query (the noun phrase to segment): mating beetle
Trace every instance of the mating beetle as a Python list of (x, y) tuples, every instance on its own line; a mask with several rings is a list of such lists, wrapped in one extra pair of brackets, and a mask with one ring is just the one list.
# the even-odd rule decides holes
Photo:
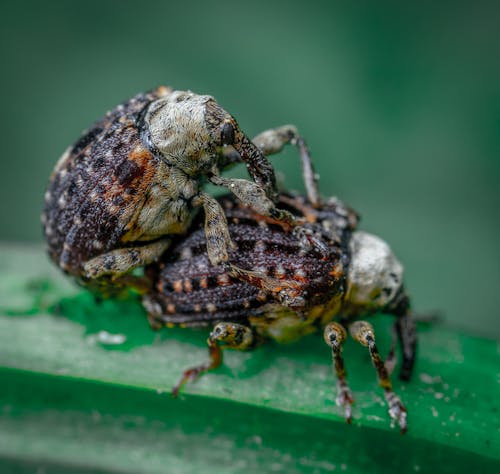
[(408, 380), (412, 371), (416, 348), (416, 333), (403, 283), (403, 268), (386, 243), (377, 237), (356, 229), (357, 215), (334, 197), (315, 207), (304, 197), (281, 194), (278, 202), (280, 206), (299, 218), (306, 220), (309, 232), (327, 245), (327, 251), (318, 247), (305, 248), (296, 234), (289, 232), (248, 208), (243, 208), (231, 197), (222, 198), (220, 202), (228, 219), (230, 232), (236, 247), (229, 256), (238, 268), (246, 270), (242, 273), (212, 265), (206, 251), (206, 236), (202, 230), (194, 230), (170, 249), (160, 262), (146, 268), (146, 273), (153, 282), (152, 290), (142, 298), (152, 327), (173, 326), (214, 326), (208, 340), (210, 358), (207, 363), (187, 370), (173, 390), (175, 396), (184, 383), (222, 364), (222, 348), (249, 349), (267, 339), (285, 342), (298, 338), (323, 327), (325, 342), (331, 347), (338, 384), (337, 403), (344, 407), (346, 420), (351, 421), (352, 393), (347, 382), (342, 353), (342, 346), (348, 330), (353, 338), (368, 349), (387, 402), (391, 418), (398, 423), (403, 433), (407, 427), (405, 407), (393, 390), (389, 375), (390, 365), (394, 366), (394, 349), (385, 364), (377, 349), (372, 325), (357, 318), (376, 312), (384, 312), (396, 316), (395, 330), (403, 350), (400, 378)]
[[(186, 233), (195, 207), (204, 207), (208, 258), (215, 265), (226, 262), (232, 244), (223, 210), (214, 198), (199, 189), (205, 180), (226, 187), (244, 203), (264, 215), (291, 226), (298, 224), (293, 215), (275, 207), (276, 189), (274, 170), (265, 156), (277, 152), (288, 142), (298, 146), (304, 164), (311, 160), (306, 146), (294, 126), (286, 126), (264, 132), (251, 141), (240, 129), (235, 119), (208, 96), (161, 87), (150, 92), (139, 94), (111, 111), (82, 135), (78, 141), (63, 154), (53, 171), (45, 197), (45, 205), (42, 220), (50, 257), (65, 272), (76, 277), (79, 282), (102, 291), (108, 288), (129, 285), (139, 280), (126, 275), (130, 270), (154, 261), (170, 246), (172, 235)], [(254, 182), (241, 179), (230, 179), (219, 176), (219, 172), (231, 164), (244, 161)], [(314, 194), (315, 176), (305, 176), (311, 200), (318, 199)]]

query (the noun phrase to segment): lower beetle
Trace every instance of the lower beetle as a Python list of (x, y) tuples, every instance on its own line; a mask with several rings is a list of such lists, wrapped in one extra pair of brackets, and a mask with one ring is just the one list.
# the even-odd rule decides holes
[[(316, 246), (305, 246), (298, 235), (248, 208), (243, 207), (228, 195), (219, 200), (228, 219), (229, 230), (236, 247), (229, 255), (236, 266), (232, 268), (212, 265), (206, 251), (206, 237), (201, 223), (185, 238), (172, 247), (159, 263), (147, 267), (146, 273), (153, 283), (152, 290), (142, 298), (152, 327), (173, 326), (214, 326), (208, 340), (209, 362), (186, 370), (172, 392), (177, 395), (184, 383), (195, 379), (201, 374), (222, 364), (222, 348), (249, 349), (268, 339), (287, 342), (322, 328), (326, 344), (331, 348), (338, 389), (337, 404), (344, 408), (346, 420), (351, 422), (351, 408), (354, 398), (347, 382), (342, 349), (347, 333), (368, 349), (387, 403), (390, 417), (399, 424), (402, 433), (407, 427), (405, 406), (393, 390), (389, 374), (395, 362), (394, 347), (385, 363), (376, 346), (374, 329), (370, 323), (359, 318), (379, 311), (396, 316), (394, 328), (402, 349), (401, 379), (408, 380), (411, 374), (416, 354), (416, 332), (403, 282), (403, 268), (386, 243), (378, 237), (356, 229), (358, 218), (355, 212), (334, 197), (326, 200), (319, 206), (313, 206), (306, 197), (281, 193), (278, 202), (280, 207), (307, 222), (305, 227), (310, 237), (326, 243), (326, 249)], [(238, 273), (234, 268), (242, 268), (244, 272)]]

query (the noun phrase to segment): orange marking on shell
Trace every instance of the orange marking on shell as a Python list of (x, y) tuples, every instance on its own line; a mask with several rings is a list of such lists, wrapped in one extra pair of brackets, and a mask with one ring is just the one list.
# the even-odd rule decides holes
[(193, 290), (191, 280), (187, 279), (185, 280), (184, 281), (184, 290), (189, 293), (190, 292)]
[(300, 271), (296, 271), (293, 276), (294, 280), (295, 280), (302, 283), (307, 283), (309, 280), (304, 273), (305, 272), (298, 270)]
[(336, 279), (340, 278), (342, 275), (342, 269), (339, 265), (335, 265), (333, 268), (328, 274)]
[(255, 220), (257, 221), (259, 225), (266, 226), (269, 224), (272, 224), (280, 226), (285, 232), (290, 232), (293, 230), (293, 226), (286, 222), (274, 219), (271, 217), (266, 216), (258, 214), (255, 215)]
[(150, 151), (145, 148), (142, 144), (138, 144), (129, 154), (128, 159), (134, 161), (139, 167), (143, 168), (147, 168), (149, 162), (153, 157)]
[(162, 97), (171, 93), (172, 91), (173, 90), (169, 87), (165, 86), (159, 86), (155, 91), (158, 96)]
[(217, 277), (217, 282), (219, 286), (227, 286), (231, 284), (231, 282), (229, 276), (226, 274), (222, 274)]
[[(156, 163), (152, 154), (141, 144), (137, 144), (129, 154), (122, 166), (122, 175), (115, 178), (105, 193), (105, 199), (110, 203), (116, 196), (122, 196), (125, 200), (123, 205), (127, 202), (136, 201), (142, 198), (143, 194), (153, 179), (157, 170)], [(132, 195), (128, 192), (131, 188), (137, 191)]]

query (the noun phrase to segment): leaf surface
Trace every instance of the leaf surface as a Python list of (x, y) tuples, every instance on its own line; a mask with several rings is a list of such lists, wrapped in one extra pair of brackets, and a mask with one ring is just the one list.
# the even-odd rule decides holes
[[(481, 465), (481, 472), (500, 472), (500, 445), (498, 408), (500, 359), (498, 342), (469, 336), (439, 325), (420, 327), (419, 356), (413, 381), (404, 384), (395, 378), (393, 386), (408, 408), (409, 432), (403, 437), (392, 426), (366, 349), (349, 340), (344, 351), (350, 384), (354, 393), (353, 424), (348, 426), (335, 402), (336, 389), (329, 350), (318, 332), (289, 345), (267, 344), (251, 352), (225, 351), (225, 366), (186, 386), (179, 399), (172, 399), (169, 392), (183, 370), (206, 360), (206, 330), (174, 329), (152, 332), (140, 303), (134, 299), (96, 303), (90, 294), (72, 285), (52, 267), (39, 247), (4, 246), (0, 247), (0, 370), (2, 378), (0, 426), (0, 466), (28, 472), (41, 467), (51, 472), (313, 472), (467, 472)], [(373, 321), (382, 354), (389, 349), (391, 318), (377, 316)]]

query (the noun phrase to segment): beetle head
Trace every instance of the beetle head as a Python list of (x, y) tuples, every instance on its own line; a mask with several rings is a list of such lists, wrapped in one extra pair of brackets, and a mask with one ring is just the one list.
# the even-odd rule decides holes
[[(246, 163), (249, 172), (253, 179), (264, 188), (270, 197), (274, 197), (275, 189), (275, 178), (273, 168), (262, 153), (240, 129), (235, 119), (227, 112), (210, 96), (197, 94), (187, 91), (173, 91), (152, 102), (144, 113), (142, 126), (144, 138), (150, 145), (161, 153), (162, 157), (167, 163), (177, 166), (190, 175), (209, 171), (214, 165), (224, 167), (232, 161), (242, 161)], [(237, 153), (229, 160), (223, 157), (222, 149), (227, 146), (232, 146)]]
[(268, 160), (260, 150), (245, 134), (240, 128), (236, 120), (213, 100), (206, 104), (206, 124), (212, 139), (219, 152), (219, 156), (223, 156), (222, 147), (231, 146), (236, 152), (238, 157), (231, 156), (230, 160), (227, 159), (227, 153), (222, 162), (222, 167), (234, 161), (240, 161), (245, 162), (249, 173), (257, 184), (262, 186), (268, 196), (273, 200), (277, 200), (276, 182), (274, 170)]
[(380, 310), (389, 306), (398, 295), (403, 283), (403, 267), (386, 242), (375, 236), (361, 231), (353, 232), (350, 245), (351, 260), (349, 266), (347, 295), (346, 301), (350, 307), (359, 309), (363, 312)]
[(200, 171), (213, 165), (216, 148), (205, 123), (205, 116), (206, 104), (214, 99), (209, 96), (200, 95), (187, 91), (173, 91), (152, 102), (145, 111), (143, 119), (143, 130), (150, 145), (158, 151), (167, 163), (178, 167), (190, 175), (196, 174)]

